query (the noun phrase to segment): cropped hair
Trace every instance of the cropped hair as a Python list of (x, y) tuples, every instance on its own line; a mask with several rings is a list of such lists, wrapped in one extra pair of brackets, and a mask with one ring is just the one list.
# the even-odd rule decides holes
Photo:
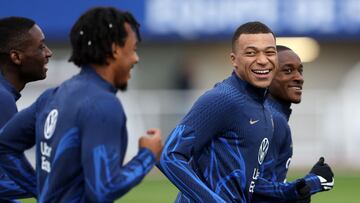
[(26, 42), (29, 38), (29, 30), (35, 25), (34, 21), (28, 18), (22, 17), (8, 17), (4, 18), (0, 18), (0, 64), (4, 64), (9, 62), (10, 60), (9, 54), (11, 50), (16, 49), (23, 49), (26, 45), (25, 41)]
[(124, 12), (112, 7), (95, 7), (97, 8), (90, 9), (79, 18), (72, 28), (70, 34), (70, 38), (72, 49), (72, 53), (69, 59), (69, 61), (80, 67), (84, 65), (92, 64), (105, 65), (108, 58), (113, 58), (112, 45), (114, 43), (122, 47), (123, 47), (128, 34), (125, 28), (125, 23), (129, 24), (136, 34), (139, 41), (141, 40), (139, 30), (140, 25), (130, 12)]
[(292, 51), (292, 49), (286, 46), (282, 45), (278, 45), (276, 46), (277, 52), (289, 50)]
[(275, 39), (275, 35), (273, 32), (269, 27), (262, 23), (258, 21), (253, 21), (255, 22), (248, 22), (238, 27), (235, 32), (232, 39), (232, 51), (235, 52), (236, 47), (236, 43), (239, 38), (241, 34), (252, 34), (271, 33), (274, 37)]

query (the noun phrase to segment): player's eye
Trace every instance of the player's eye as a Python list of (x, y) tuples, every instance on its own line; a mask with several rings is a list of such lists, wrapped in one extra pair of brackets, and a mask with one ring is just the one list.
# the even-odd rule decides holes
[(47, 46), (45, 44), (41, 44), (39, 48), (42, 50), (46, 49)]
[(303, 74), (303, 69), (299, 69), (299, 72), (302, 76)]
[(254, 51), (247, 51), (244, 53), (248, 56), (255, 56), (256, 54), (256, 52)]
[(268, 56), (272, 56), (276, 55), (276, 51), (266, 51), (266, 55)]
[(290, 68), (286, 68), (282, 70), (284, 73), (288, 74), (292, 73), (292, 69)]

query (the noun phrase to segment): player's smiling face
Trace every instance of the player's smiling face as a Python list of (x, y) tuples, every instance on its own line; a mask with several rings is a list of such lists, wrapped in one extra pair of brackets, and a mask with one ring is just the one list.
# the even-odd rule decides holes
[(236, 43), (235, 53), (231, 53), (231, 57), (232, 63), (238, 76), (242, 79), (257, 87), (264, 88), (268, 87), (273, 79), (276, 68), (277, 60), (277, 55), (275, 39), (272, 33), (262, 33), (258, 34), (241, 34)]
[(138, 42), (136, 34), (128, 23), (125, 23), (125, 29), (127, 32), (127, 37), (125, 41), (124, 46), (121, 47), (116, 45), (116, 51), (114, 55), (115, 61), (116, 59), (115, 81), (115, 85), (118, 89), (122, 90), (126, 90), (128, 82), (131, 76), (130, 75), (130, 71), (139, 60), (139, 58), (136, 51), (137, 47), (137, 42)]
[(290, 50), (283, 50), (278, 53), (279, 69), (274, 78), (270, 86), (270, 91), (272, 96), (277, 99), (287, 102), (294, 103), (300, 103), (301, 101), (303, 82), (304, 84), (303, 71), (303, 66), (300, 59), (297, 54)]
[(26, 40), (26, 45), (22, 52), (22, 58), (21, 65), (19, 66), (22, 78), (24, 78), (27, 82), (45, 79), (47, 70), (46, 65), (52, 55), (51, 50), (47, 47), (44, 41), (45, 39), (44, 35), (41, 29), (35, 24), (29, 31), (29, 37), (27, 41)]

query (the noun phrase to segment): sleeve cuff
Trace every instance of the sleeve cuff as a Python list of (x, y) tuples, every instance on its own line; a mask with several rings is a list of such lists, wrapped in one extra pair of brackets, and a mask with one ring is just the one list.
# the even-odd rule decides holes
[(141, 148), (138, 153), (137, 156), (141, 161), (142, 159), (142, 165), (146, 173), (149, 172), (156, 162), (156, 159), (154, 154), (149, 149), (145, 148)]
[(319, 179), (315, 174), (309, 173), (309, 174), (304, 177), (304, 178), (306, 182), (306, 184), (310, 186), (310, 193), (313, 194), (318, 193), (316, 192), (321, 192), (322, 190), (322, 188), (321, 183)]

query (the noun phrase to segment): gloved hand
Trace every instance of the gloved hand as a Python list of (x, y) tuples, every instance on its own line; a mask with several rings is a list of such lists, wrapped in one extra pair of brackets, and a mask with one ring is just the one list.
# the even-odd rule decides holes
[(307, 198), (300, 200), (298, 200), (294, 203), (310, 203), (311, 201), (311, 196), (309, 196)]
[(319, 179), (321, 183), (322, 189), (326, 191), (332, 189), (334, 185), (334, 175), (329, 165), (325, 163), (324, 162), (324, 157), (320, 157), (319, 161), (314, 165), (310, 172), (318, 176)]
[(311, 199), (310, 193), (310, 189), (309, 185), (307, 185), (305, 180), (303, 179), (302, 179), (297, 183), (296, 184), (296, 189), (299, 195), (300, 199), (295, 202), (296, 203), (310, 203)]

